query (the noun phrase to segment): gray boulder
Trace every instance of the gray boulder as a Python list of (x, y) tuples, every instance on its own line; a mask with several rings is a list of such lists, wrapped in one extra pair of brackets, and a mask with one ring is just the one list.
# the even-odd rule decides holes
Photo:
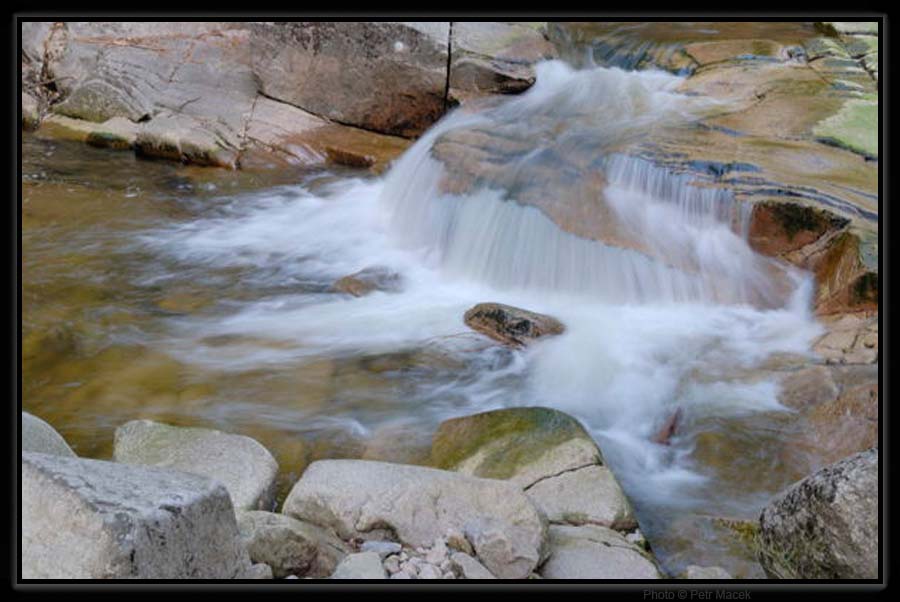
[(269, 565), (274, 576), (280, 578), (292, 575), (322, 578), (331, 575), (340, 561), (350, 552), (346, 544), (320, 527), (280, 514), (262, 511), (250, 511), (238, 513), (238, 524), (242, 539), (252, 561)]
[(43, 420), (27, 412), (22, 413), (21, 448), (23, 452), (36, 452), (71, 457), (77, 456), (64, 439), (53, 427)]
[(876, 447), (839, 461), (802, 480), (783, 492), (767, 505), (760, 516), (759, 559), (768, 577), (780, 579), (872, 579), (878, 577), (879, 541), (878, 502), (879, 498), (878, 465), (879, 453)]
[(114, 459), (118, 462), (171, 468), (206, 476), (220, 481), (224, 484), (232, 498), (235, 509), (248, 510), (271, 508), (274, 502), (274, 486), (278, 468), (277, 463), (268, 450), (253, 439), (209, 429), (188, 427), (175, 427), (147, 420), (135, 420), (120, 426), (115, 432)]
[(497, 480), (476, 478), (452, 472), (422, 467), (361, 460), (326, 460), (312, 463), (286, 499), (283, 509), (284, 514), (332, 529), (341, 539), (392, 539), (411, 547), (427, 547), (452, 528), (463, 532), (482, 563), (497, 577), (513, 579), (524, 578), (545, 558), (546, 521), (517, 485)]
[(22, 577), (28, 579), (189, 579), (226, 579), (244, 577), (250, 568), (249, 558), (241, 545), (230, 499), (222, 485), (206, 478), (181, 472), (30, 452), (24, 452), (22, 459)]
[(589, 525), (575, 527), (571, 526), (551, 525), (550, 530), (551, 555), (539, 572), (544, 579), (660, 579), (662, 576), (656, 564), (638, 547), (613, 530), (604, 527)]

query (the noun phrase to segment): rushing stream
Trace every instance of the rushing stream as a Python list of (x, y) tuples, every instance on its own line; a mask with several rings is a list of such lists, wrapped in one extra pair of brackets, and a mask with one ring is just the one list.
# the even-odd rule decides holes
[[(504, 406), (546, 405), (574, 414), (589, 427), (632, 501), (653, 548), (670, 572), (690, 564), (721, 565), (737, 576), (761, 576), (757, 564), (707, 517), (753, 518), (771, 494), (796, 477), (785, 470), (778, 451), (795, 427), (793, 414), (777, 403), (777, 386), (768, 380), (734, 378), (783, 353), (805, 354), (820, 329), (808, 311), (812, 279), (755, 254), (745, 242), (747, 211), (723, 191), (699, 186), (618, 151), (662, 127), (697, 119), (711, 101), (677, 94), (677, 76), (599, 68), (576, 71), (556, 62), (540, 65), (537, 84), (525, 94), (490, 106), (451, 113), (417, 142), (383, 177), (318, 167), (277, 173), (232, 173), (171, 165), (29, 136), (23, 152), (23, 407), (54, 423), (81, 455), (108, 457), (114, 427), (138, 416), (213, 427), (256, 437), (278, 456), (286, 488), (308, 462), (321, 457), (372, 457), (422, 462), (433, 428), (446, 418)], [(550, 209), (515, 197), (558, 155), (596, 157), (594, 169), (606, 175), (604, 210), (616, 224), (616, 243), (569, 234), (550, 215), (571, 210), (563, 194)], [(483, 301), (503, 302), (558, 317), (568, 332), (519, 352), (500, 348), (469, 332), (461, 320), (466, 308)], [(470, 130), (505, 132), (512, 126), (531, 147), (509, 151), (493, 173), (462, 191), (444, 191), (453, 174), (434, 155), (441, 138)], [(403, 289), (356, 298), (330, 291), (334, 280), (369, 266), (386, 266), (400, 275)], [(684, 418), (670, 446), (651, 442), (653, 433), (679, 407)]]

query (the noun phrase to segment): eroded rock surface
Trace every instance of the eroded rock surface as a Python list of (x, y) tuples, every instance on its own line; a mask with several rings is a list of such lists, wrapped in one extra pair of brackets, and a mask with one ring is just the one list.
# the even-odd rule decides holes
[(564, 333), (565, 328), (563, 324), (553, 317), (498, 303), (481, 303), (468, 310), (465, 314), (464, 321), (471, 328), (502, 343), (518, 347), (545, 336)]
[(176, 471), (29, 452), (22, 456), (22, 576), (27, 579), (130, 579), (218, 579), (241, 578), (250, 567), (249, 559), (240, 542), (230, 497), (222, 485), (202, 476)]
[(878, 577), (879, 539), (878, 508), (879, 491), (878, 474), (878, 448), (873, 448), (835, 463), (802, 480), (775, 498), (760, 515), (759, 559), (770, 578), (787, 579), (872, 579)]

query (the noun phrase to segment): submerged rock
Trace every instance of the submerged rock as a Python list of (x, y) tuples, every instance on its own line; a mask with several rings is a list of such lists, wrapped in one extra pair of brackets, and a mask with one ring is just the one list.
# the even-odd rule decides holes
[(77, 456), (65, 440), (53, 427), (43, 420), (27, 412), (21, 412), (22, 427), (20, 437), (21, 448), (23, 452), (35, 452), (70, 457)]
[(769, 578), (780, 579), (873, 579), (878, 577), (879, 539), (878, 503), (879, 497), (878, 468), (879, 449), (874, 448), (847, 458), (825, 468), (795, 484), (767, 505), (760, 516), (759, 559)]
[(331, 529), (341, 538), (392, 539), (413, 547), (429, 546), (450, 528), (464, 532), (481, 562), (497, 576), (510, 579), (525, 578), (545, 557), (546, 522), (521, 490), (513, 484), (429, 468), (358, 460), (327, 460), (312, 463), (286, 499), (283, 509), (285, 514)]
[(374, 291), (395, 292), (399, 291), (402, 285), (402, 277), (396, 272), (387, 267), (376, 266), (366, 268), (360, 271), (342, 278), (335, 282), (331, 289), (335, 291), (352, 295), (356, 297), (361, 297)]
[(275, 476), (278, 470), (277, 463), (268, 450), (251, 438), (203, 428), (171, 426), (147, 420), (135, 420), (120, 426), (115, 433), (114, 459), (118, 462), (172, 468), (206, 476), (221, 481), (226, 487), (237, 510), (250, 510), (269, 508), (273, 502)]
[(269, 565), (274, 576), (280, 578), (292, 575), (323, 578), (332, 574), (340, 561), (350, 552), (346, 544), (320, 527), (280, 514), (262, 511), (250, 511), (238, 513), (238, 524), (243, 542), (252, 561)]
[(227, 492), (222, 485), (202, 476), (177, 471), (26, 452), (22, 455), (22, 576), (26, 579), (126, 579), (183, 579), (187, 578), (216, 579), (242, 578), (250, 568), (250, 561), (240, 542), (232, 506)]
[(465, 314), (464, 321), (470, 328), (502, 343), (513, 346), (522, 346), (544, 336), (560, 334), (564, 332), (565, 328), (562, 323), (550, 316), (544, 315), (507, 305), (495, 303), (481, 303), (468, 310)]
[(660, 579), (662, 576), (656, 564), (638, 547), (613, 530), (599, 526), (589, 525), (575, 527), (568, 526), (550, 525), (550, 541), (551, 553), (549, 559), (540, 569), (540, 575), (545, 579)]

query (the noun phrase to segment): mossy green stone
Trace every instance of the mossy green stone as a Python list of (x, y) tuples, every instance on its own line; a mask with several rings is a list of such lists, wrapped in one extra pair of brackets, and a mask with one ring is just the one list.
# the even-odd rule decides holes
[[(556, 410), (540, 407), (526, 407), (496, 410), (449, 420), (441, 424), (433, 438), (431, 455), (432, 465), (438, 468), (453, 470), (459, 467), (467, 460), (478, 454), (480, 459), (473, 474), (480, 477), (502, 479), (508, 479), (516, 475), (524, 467), (537, 462), (549, 451), (573, 440), (582, 440), (597, 449), (596, 445), (580, 423), (572, 417)], [(603, 458), (596, 449), (597, 463)]]
[(814, 129), (814, 133), (817, 137), (859, 153), (874, 157), (878, 157), (878, 100), (872, 101), (870, 95), (864, 98), (848, 100), (837, 113), (819, 123)]

